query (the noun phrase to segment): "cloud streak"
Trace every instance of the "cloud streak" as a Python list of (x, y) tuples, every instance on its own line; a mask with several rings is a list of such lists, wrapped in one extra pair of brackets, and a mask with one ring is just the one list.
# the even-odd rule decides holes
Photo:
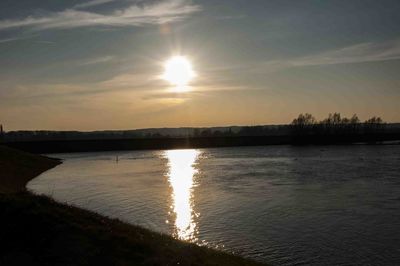
[(0, 39), (0, 43), (6, 43), (15, 41), (20, 40), (25, 38), (21, 38), (15, 37), (16, 38), (12, 38)]
[(79, 4), (76, 5), (72, 8), (77, 9), (91, 7), (100, 5), (116, 1), (114, 0), (92, 0)]
[(292, 61), (291, 64), (295, 66), (320, 65), (342, 64), (349, 63), (354, 63), (371, 62), (393, 60), (400, 59), (400, 40), (393, 40), (391, 41), (376, 43), (369, 42), (367, 43), (363, 43), (351, 46), (336, 50), (330, 51), (315, 55), (307, 57), (302, 58), (299, 60)]
[(277, 69), (282, 68), (293, 67), (316, 66), (328, 65), (345, 64), (386, 61), (391, 60), (396, 60), (400, 59), (400, 39), (374, 43), (372, 42), (362, 43), (338, 49), (327, 51), (320, 53), (303, 57), (286, 60), (279, 60), (269, 61), (264, 65), (268, 68)]
[(108, 56), (104, 56), (90, 59), (79, 62), (79, 65), (85, 66), (90, 65), (101, 64), (110, 62), (114, 60), (115, 59), (114, 56), (106, 55)]
[(18, 37), (13, 37), (4, 39), (0, 39), (0, 44), (3, 43), (5, 43), (17, 41), (29, 39), (36, 37), (37, 36), (16, 36)]
[[(165, 0), (151, 4), (137, 5), (132, 5), (124, 9), (116, 10), (108, 14), (103, 14), (72, 9), (68, 9), (58, 12), (51, 12), (44, 16), (29, 16), (25, 18), (16, 20), (4, 20), (0, 21), (0, 30), (12, 29), (16, 28), (27, 27), (37, 30), (58, 29), (64, 29), (95, 26), (108, 26), (117, 27), (140, 26), (151, 24), (161, 24), (170, 22), (179, 21), (185, 18), (190, 14), (201, 11), (201, 7), (185, 0)], [(99, 1), (92, 1), (87, 3), (92, 5), (99, 4)]]

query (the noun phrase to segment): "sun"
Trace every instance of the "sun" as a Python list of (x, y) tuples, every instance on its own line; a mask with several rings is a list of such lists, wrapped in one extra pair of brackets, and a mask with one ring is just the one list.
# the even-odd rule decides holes
[(173, 85), (178, 87), (182, 87), (187, 86), (190, 82), (196, 75), (192, 68), (192, 64), (190, 62), (186, 57), (182, 56), (174, 56), (165, 62), (164, 69), (164, 73), (162, 76), (163, 79), (167, 81)]

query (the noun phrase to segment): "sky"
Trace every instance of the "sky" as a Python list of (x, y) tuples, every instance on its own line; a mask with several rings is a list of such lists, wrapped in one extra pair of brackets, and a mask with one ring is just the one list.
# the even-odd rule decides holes
[[(400, 122), (400, 10), (400, 0), (390, 0), (291, 0), (93, 0), (1, 0), (0, 5), (0, 122), (6, 130), (82, 130), (129, 129), (163, 127), (288, 124), (300, 113), (308, 112), (320, 119), (335, 111), (347, 116), (357, 113), (362, 120), (375, 115), (380, 116), (387, 122)], [(185, 56), (191, 63), (196, 75), (183, 92), (161, 78), (166, 60), (176, 55)]]

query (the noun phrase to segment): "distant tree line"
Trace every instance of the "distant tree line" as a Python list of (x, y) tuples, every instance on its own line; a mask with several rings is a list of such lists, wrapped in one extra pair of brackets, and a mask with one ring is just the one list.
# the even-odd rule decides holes
[(363, 134), (377, 134), (384, 133), (385, 128), (385, 124), (380, 117), (374, 116), (362, 122), (360, 120), (356, 114), (349, 118), (345, 117), (342, 117), (340, 113), (329, 114), (328, 117), (318, 122), (312, 114), (306, 113), (300, 115), (292, 121), (291, 126), (291, 130), (293, 134)]
[(400, 124), (386, 124), (380, 117), (374, 116), (362, 122), (355, 113), (352, 117), (344, 117), (339, 113), (330, 114), (325, 118), (319, 121), (311, 114), (310, 113), (300, 114), (290, 124), (282, 125), (235, 126), (207, 128), (170, 128), (127, 130), (112, 130), (87, 132), (71, 131), (48, 131), (44, 130), (34, 131), (13, 131), (5, 132), (0, 125), (0, 139), (6, 142), (19, 141), (39, 141), (62, 140), (92, 140), (115, 139), (149, 139), (172, 138), (215, 138), (265, 136), (283, 136), (318, 135), (339, 135), (370, 134), (400, 134)]
[(4, 139), (7, 141), (34, 141), (57, 140), (79, 140), (102, 139), (148, 139), (171, 138), (183, 138), (190, 137), (198, 138), (221, 137), (254, 136), (285, 135), (290, 134), (290, 125), (268, 125), (266, 126), (247, 126), (241, 127), (235, 126), (229, 127), (207, 128), (184, 128), (180, 131), (179, 127), (174, 133), (168, 133), (165, 129), (133, 130), (109, 131), (77, 132), (79, 131), (46, 131), (42, 130), (36, 131), (10, 131), (4, 133)]
[(236, 131), (229, 127), (225, 129), (219, 130), (213, 130), (212, 128), (204, 129), (195, 129), (192, 137), (226, 137), (249, 136), (262, 136), (281, 135), (285, 135), (289, 133), (289, 129), (288, 125), (269, 125), (265, 126), (247, 126), (239, 127)]

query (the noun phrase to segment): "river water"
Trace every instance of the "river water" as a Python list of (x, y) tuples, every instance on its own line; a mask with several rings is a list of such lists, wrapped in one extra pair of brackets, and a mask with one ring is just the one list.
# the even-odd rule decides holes
[(179, 239), (205, 245), (276, 265), (400, 265), (400, 145), (357, 145), (353, 146), (318, 146), (304, 147), (278, 146), (150, 151), (133, 151), (63, 154), (50, 155), (64, 160), (63, 164), (42, 174), (28, 184), (28, 189), (36, 193), (48, 195), (61, 202), (65, 202), (156, 231), (170, 234)]

